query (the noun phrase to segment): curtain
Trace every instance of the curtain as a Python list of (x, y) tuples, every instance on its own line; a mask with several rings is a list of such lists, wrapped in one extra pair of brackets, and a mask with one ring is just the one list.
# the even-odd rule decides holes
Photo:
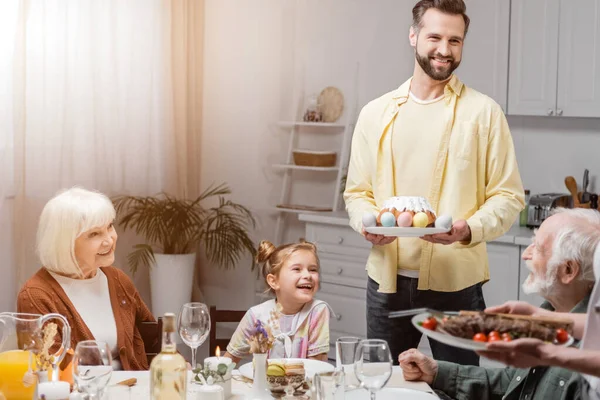
[[(203, 0), (2, 0), (0, 7), (0, 27), (7, 36), (0, 40), (0, 55), (10, 55), (0, 61), (0, 72), (10, 72), (9, 79), (0, 78), (0, 162), (11, 166), (2, 177), (1, 195), (4, 200), (0, 207), (13, 203), (14, 269), (18, 287), (40, 267), (35, 252), (35, 233), (40, 212), (47, 200), (59, 190), (77, 185), (102, 191), (110, 196), (123, 193), (145, 195), (166, 191), (181, 196), (197, 195), (199, 184), (199, 141), (201, 122), (201, 101)], [(129, 249), (119, 245), (117, 257), (123, 260)]]

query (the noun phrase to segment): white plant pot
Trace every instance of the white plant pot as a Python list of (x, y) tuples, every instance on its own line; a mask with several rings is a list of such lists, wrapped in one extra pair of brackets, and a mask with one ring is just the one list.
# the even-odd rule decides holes
[(196, 254), (179, 254), (175, 255), (154, 253), (156, 262), (150, 267), (150, 279), (152, 310), (155, 317), (162, 317), (167, 311), (178, 315), (182, 305), (191, 301)]

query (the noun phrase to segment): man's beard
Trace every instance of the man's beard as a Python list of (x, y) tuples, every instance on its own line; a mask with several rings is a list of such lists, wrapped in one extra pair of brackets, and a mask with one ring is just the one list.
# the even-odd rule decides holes
[[(439, 54), (436, 54), (432, 56), (427, 55), (425, 56), (420, 55), (417, 50), (415, 53), (415, 57), (418, 63), (426, 74), (433, 79), (439, 81), (443, 81), (448, 79), (454, 71), (460, 65), (460, 61), (456, 62), (453, 57), (444, 57)], [(433, 58), (437, 58), (450, 61), (449, 65), (443, 70), (436, 70), (432, 64)]]
[(526, 281), (522, 285), (523, 292), (527, 294), (538, 294), (544, 297), (551, 292), (554, 286), (556, 278), (556, 268), (549, 264), (547, 266), (547, 271), (546, 276), (539, 276), (534, 270), (531, 264), (531, 261), (527, 260), (526, 263), (528, 270), (529, 268), (530, 273)]

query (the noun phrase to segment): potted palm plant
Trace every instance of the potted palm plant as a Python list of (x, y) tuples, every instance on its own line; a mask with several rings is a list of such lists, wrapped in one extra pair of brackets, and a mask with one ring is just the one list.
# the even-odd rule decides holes
[[(117, 196), (113, 200), (118, 217), (118, 224), (125, 230), (131, 229), (144, 238), (147, 243), (134, 245), (134, 250), (126, 257), (131, 271), (134, 275), (140, 266), (150, 267), (150, 278), (152, 310), (158, 317), (166, 312), (177, 312), (183, 303), (189, 302), (191, 298), (196, 251), (202, 246), (209, 261), (225, 269), (233, 268), (245, 253), (249, 253), (253, 260), (256, 252), (254, 244), (249, 235), (249, 229), (255, 227), (255, 220), (248, 208), (223, 198), (231, 192), (228, 186), (223, 184), (209, 187), (196, 199), (180, 199), (165, 193), (154, 196)], [(218, 204), (211, 207), (204, 207), (201, 203), (205, 200), (218, 197)]]

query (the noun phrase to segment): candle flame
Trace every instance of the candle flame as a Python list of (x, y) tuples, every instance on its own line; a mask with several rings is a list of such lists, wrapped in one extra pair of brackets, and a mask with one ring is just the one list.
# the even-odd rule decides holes
[(215, 353), (216, 357), (220, 357), (220, 348), (221, 347), (217, 346), (216, 347)]

